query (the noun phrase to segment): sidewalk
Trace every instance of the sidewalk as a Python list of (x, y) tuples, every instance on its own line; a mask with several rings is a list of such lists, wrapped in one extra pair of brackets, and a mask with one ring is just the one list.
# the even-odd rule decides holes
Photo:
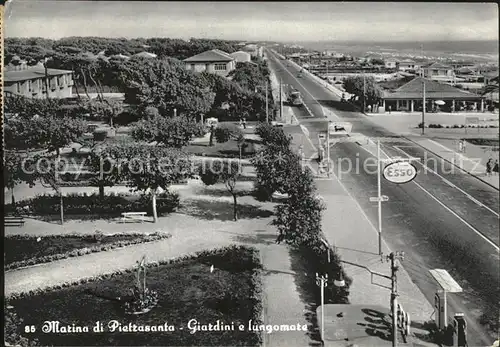
[[(323, 231), (329, 243), (335, 247), (343, 261), (354, 264), (359, 266), (345, 264), (344, 268), (347, 274), (353, 278), (349, 299), (352, 305), (380, 306), (386, 308), (384, 314), (389, 314), (390, 289), (380, 286), (390, 287), (390, 280), (382, 277), (373, 276), (373, 284), (370, 272), (360, 266), (368, 267), (372, 272), (376, 272), (390, 277), (390, 264), (386, 262), (381, 262), (381, 258), (378, 254), (378, 234), (360, 207), (344, 188), (338, 180), (336, 178), (326, 181), (317, 181), (318, 189), (328, 209), (323, 213)], [(431, 320), (433, 309), (418, 287), (413, 283), (405, 270), (403, 260), (398, 273), (398, 301), (406, 312), (410, 314), (412, 322), (411, 336), (415, 343), (422, 344), (428, 344), (428, 332), (414, 327), (414, 326)], [(353, 330), (347, 333), (351, 342), (357, 337), (361, 338), (358, 327), (352, 325)], [(389, 345), (386, 340), (378, 339), (376, 341), (370, 340), (368, 345), (377, 346)], [(381, 248), (384, 254), (392, 252), (384, 241)], [(336, 340), (335, 336), (326, 336), (326, 340)], [(327, 321), (327, 327), (333, 322)], [(330, 328), (325, 331), (334, 331)]]

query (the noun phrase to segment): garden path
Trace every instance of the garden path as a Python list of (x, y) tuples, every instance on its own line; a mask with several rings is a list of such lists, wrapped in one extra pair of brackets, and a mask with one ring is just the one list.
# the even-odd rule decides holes
[[(252, 246), (259, 250), (263, 267), (263, 286), (264, 324), (308, 325), (306, 318), (307, 305), (301, 295), (297, 280), (298, 275), (292, 268), (288, 246), (275, 244), (275, 231), (270, 225), (273, 203), (258, 203), (250, 196), (239, 197), (241, 218), (238, 222), (232, 221), (232, 198), (219, 186), (208, 188), (200, 186), (182, 194), (183, 207), (176, 213), (160, 218), (156, 224), (148, 223), (119, 224), (111, 221), (92, 221), (68, 222), (63, 226), (29, 219), (24, 228), (7, 228), (10, 233), (29, 233), (35, 235), (63, 234), (68, 232), (92, 233), (97, 227), (105, 233), (124, 232), (169, 232), (173, 237), (156, 242), (134, 245), (119, 249), (71, 258), (5, 272), (5, 296), (74, 281), (133, 267), (142, 255), (146, 254), (148, 262), (159, 261), (176, 258), (199, 251), (237, 244)], [(264, 333), (264, 346), (307, 346), (312, 342), (307, 331), (275, 332), (269, 334)]]

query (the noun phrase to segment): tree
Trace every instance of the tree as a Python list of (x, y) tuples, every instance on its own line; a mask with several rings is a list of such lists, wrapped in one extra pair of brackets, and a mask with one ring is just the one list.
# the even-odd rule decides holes
[(151, 194), (152, 198), (153, 218), (156, 223), (159, 216), (157, 216), (156, 201), (157, 195), (160, 189), (167, 190), (171, 184), (177, 183), (182, 180), (193, 176), (193, 171), (189, 155), (177, 149), (159, 146), (153, 146), (141, 144), (127, 144), (129, 145), (120, 147), (123, 152), (119, 155), (123, 159), (118, 168), (121, 172), (124, 178), (129, 182), (128, 186), (138, 191)]
[(180, 116), (180, 114), (194, 118), (206, 114), (212, 107), (215, 95), (206, 84), (206, 81), (198, 75), (186, 70), (180, 62), (172, 59), (159, 60), (158, 59), (143, 61), (131, 60), (124, 64), (121, 73), (125, 90), (126, 103), (137, 105), (144, 109), (149, 106), (156, 107), (163, 116), (171, 116), (175, 108)]
[(122, 172), (120, 169), (120, 162), (123, 158), (121, 157), (123, 153), (121, 145), (113, 145), (100, 148), (95, 148), (91, 151), (87, 161), (86, 161), (89, 171), (93, 172), (95, 175), (90, 181), (92, 185), (99, 187), (99, 194), (101, 198), (104, 198), (104, 187), (111, 187), (124, 179)]
[(47, 188), (52, 188), (60, 198), (60, 212), (61, 224), (64, 224), (64, 211), (63, 196), (59, 178), (59, 174), (61, 170), (61, 163), (58, 156), (42, 154), (32, 154), (24, 158), (22, 163), (23, 175), (26, 175), (26, 181), (32, 186), (38, 181), (43, 186)]
[(378, 86), (374, 78), (370, 76), (364, 78), (359, 76), (347, 77), (349, 78), (344, 79), (344, 89), (349, 93), (358, 96), (363, 103), (364, 107), (368, 105), (375, 105), (380, 101), (382, 96), (382, 92)]
[(255, 168), (257, 174), (256, 191), (261, 199), (266, 200), (270, 199), (274, 192), (286, 193), (286, 188), (289, 177), (290, 165), (294, 165), (299, 162), (299, 157), (290, 150), (291, 138), (285, 134), (281, 128), (274, 127), (267, 123), (262, 123), (257, 126), (256, 132), (261, 138), (264, 146), (251, 161)]
[(195, 136), (199, 136), (205, 132), (203, 125), (194, 122), (183, 116), (180, 116), (169, 118), (159, 115), (155, 115), (144, 119), (139, 120), (132, 128), (132, 137), (137, 140), (151, 142), (155, 141), (160, 144), (170, 147), (180, 148), (186, 146)]
[(238, 163), (234, 161), (228, 161), (213, 160), (209, 161), (204, 161), (199, 170), (199, 175), (202, 181), (207, 185), (212, 185), (216, 183), (224, 183), (226, 188), (233, 198), (233, 215), (234, 221), (238, 221), (238, 212), (237, 197), (238, 193), (236, 189), (236, 183), (240, 173), (240, 168)]
[(69, 119), (53, 116), (46, 117), (40, 117), (34, 120), (32, 124), (33, 126), (33, 132), (41, 145), (49, 151), (55, 151), (58, 157), (61, 149), (75, 141), (78, 141), (80, 137), (84, 134), (86, 127), (84, 121), (77, 119)]
[(84, 104), (84, 108), (90, 113), (94, 115), (100, 115), (104, 118), (109, 120), (110, 127), (114, 126), (113, 120), (123, 111), (123, 104), (119, 101), (107, 98), (103, 98), (100, 100), (90, 99)]
[(230, 140), (230, 139), (234, 139), (236, 140), (243, 136), (243, 132), (242, 132), (241, 128), (234, 124), (223, 124), (218, 126), (215, 130), (214, 134), (215, 138), (218, 143), (224, 143)]
[(285, 185), (284, 189), (288, 194), (288, 198), (284, 204), (278, 205), (275, 209), (275, 218), (272, 223), (278, 228), (278, 236), (276, 241), (279, 243), (285, 241), (287, 244), (309, 246), (314, 244), (319, 237), (321, 230), (321, 220), (324, 207), (322, 203), (317, 197), (312, 174), (309, 169), (303, 169), (296, 159), (287, 166), (288, 179)]
[(23, 162), (26, 156), (22, 154), (9, 151), (5, 151), (3, 166), (4, 184), (4, 188), (10, 189), (12, 194), (11, 199), (11, 203), (13, 207), (15, 204), (14, 187), (18, 184), (25, 182), (31, 185), (33, 185), (32, 177), (25, 172), (23, 164)]
[(268, 123), (260, 123), (256, 129), (256, 133), (261, 139), (264, 145), (273, 145), (278, 147), (282, 149), (286, 149), (290, 148), (291, 143), (292, 139), (290, 135), (285, 134), (282, 128), (275, 127)]

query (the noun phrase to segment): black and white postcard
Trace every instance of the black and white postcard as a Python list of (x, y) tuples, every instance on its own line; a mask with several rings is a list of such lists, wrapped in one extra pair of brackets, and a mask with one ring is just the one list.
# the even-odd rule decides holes
[(434, 2), (297, 2), (8, 0), (2, 8), (2, 69), (4, 212), (4, 344), (10, 346), (249, 346), (280, 347), (499, 346), (500, 309), (499, 148), (499, 15), (496, 3)]

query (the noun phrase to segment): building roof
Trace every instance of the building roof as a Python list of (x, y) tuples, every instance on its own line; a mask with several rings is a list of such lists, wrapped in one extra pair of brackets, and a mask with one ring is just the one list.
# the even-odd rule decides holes
[(129, 59), (131, 58), (127, 56), (120, 53), (121, 54), (114, 55), (109, 58), (111, 59)]
[(437, 69), (452, 69), (452, 67), (448, 65), (443, 64), (438, 62), (434, 62), (424, 68), (430, 69), (428, 68)]
[(230, 54), (221, 50), (217, 49), (215, 49), (213, 50), (228, 57), (232, 58)]
[(156, 58), (157, 56), (156, 54), (144, 51), (133, 55), (134, 57), (149, 58)]
[(214, 49), (212, 50), (206, 51), (196, 55), (183, 60), (185, 62), (225, 62), (232, 61), (235, 59), (228, 54), (220, 50)]
[[(33, 79), (37, 79), (45, 77), (45, 68), (37, 66), (23, 70), (13, 71), (4, 71), (4, 82), (11, 82), (24, 81)], [(69, 70), (51, 69), (47, 69), (47, 74), (50, 76), (54, 76), (73, 73), (73, 71)]]
[(240, 54), (242, 53), (246, 55), (250, 56), (250, 53), (243, 51), (239, 50), (241, 51), (237, 51), (230, 54), (230, 56), (234, 56), (236, 54)]
[(393, 58), (389, 58), (384, 61), (386, 62), (399, 62), (397, 59)]
[(478, 100), (481, 96), (459, 89), (447, 84), (443, 84), (438, 82), (420, 77), (417, 77), (393, 91), (384, 91), (383, 94), (385, 99), (422, 99), (423, 95), (423, 83), (425, 83), (425, 95), (427, 99), (439, 100), (444, 99), (457, 99), (461, 100), (470, 99)]
[(410, 59), (403, 59), (405, 60), (401, 60), (400, 63), (401, 64), (415, 64), (415, 61)]

